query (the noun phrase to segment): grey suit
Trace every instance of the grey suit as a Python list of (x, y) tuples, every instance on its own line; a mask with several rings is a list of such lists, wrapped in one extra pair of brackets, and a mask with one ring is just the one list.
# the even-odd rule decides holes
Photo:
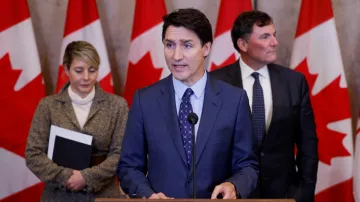
[[(41, 100), (34, 115), (27, 142), (25, 156), (27, 165), (32, 172), (42, 181), (46, 183), (42, 198), (43, 201), (90, 201), (97, 197), (119, 197), (120, 191), (115, 179), (115, 171), (121, 149), (121, 145), (128, 113), (127, 103), (124, 99), (118, 96), (109, 94), (103, 91), (97, 83), (95, 90), (95, 95), (87, 120), (82, 130), (78, 122), (69, 96), (67, 92), (68, 83), (59, 94), (49, 96)], [(86, 189), (82, 192), (70, 192), (65, 190), (66, 181), (71, 177), (72, 169), (59, 166), (47, 158), (47, 153), (50, 125), (54, 125), (93, 136), (93, 156), (106, 156), (106, 159), (98, 165), (82, 170), (81, 172), (86, 182)]]

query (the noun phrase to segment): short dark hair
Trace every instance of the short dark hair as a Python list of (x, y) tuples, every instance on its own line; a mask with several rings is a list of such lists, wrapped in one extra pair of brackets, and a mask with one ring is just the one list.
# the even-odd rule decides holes
[(164, 16), (163, 19), (164, 25), (163, 23), (162, 37), (162, 41), (164, 41), (167, 28), (172, 25), (172, 26), (179, 27), (183, 27), (194, 32), (199, 38), (203, 46), (208, 42), (213, 42), (212, 30), (211, 25), (209, 21), (205, 15), (200, 11), (196, 9), (192, 8), (186, 8), (182, 9), (179, 9), (172, 12), (171, 13)]
[(273, 19), (266, 13), (265, 12), (252, 10), (253, 11), (242, 12), (236, 19), (233, 25), (231, 32), (232, 41), (235, 49), (239, 52), (240, 51), (238, 46), (237, 45), (237, 40), (240, 38), (245, 39), (243, 40), (248, 40), (250, 36), (253, 31), (253, 25), (255, 24), (260, 27), (266, 26), (269, 25), (273, 23)]

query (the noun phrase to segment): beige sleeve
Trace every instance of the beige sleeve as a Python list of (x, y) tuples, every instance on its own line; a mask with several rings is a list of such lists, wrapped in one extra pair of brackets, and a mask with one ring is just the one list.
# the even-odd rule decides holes
[(70, 177), (72, 173), (72, 169), (62, 167), (57, 165), (51, 160), (47, 156), (48, 143), (51, 124), (48, 107), (43, 98), (40, 102), (35, 112), (32, 122), (29, 134), (27, 140), (25, 155), (26, 163), (28, 167), (41, 181), (58, 186), (61, 188), (66, 188), (66, 182)]

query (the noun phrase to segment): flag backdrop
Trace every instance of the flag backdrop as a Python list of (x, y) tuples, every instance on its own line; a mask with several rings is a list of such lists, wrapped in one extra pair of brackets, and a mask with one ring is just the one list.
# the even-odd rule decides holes
[(302, 0), (296, 34), (293, 49), (293, 53), (291, 63), (291, 67), (305, 75), (310, 89), (310, 95), (315, 117), (318, 139), (319, 157), (318, 180), (317, 179), (315, 202), (335, 201), (349, 202), (353, 201), (352, 192), (352, 168), (353, 160), (352, 156), (353, 152), (350, 105), (346, 79), (334, 20), (331, 2), (330, 0)]
[(69, 0), (65, 25), (64, 34), (64, 38), (62, 44), (60, 55), (60, 65), (58, 73), (58, 78), (56, 88), (57, 93), (68, 80), (67, 76), (65, 75), (64, 68), (62, 64), (63, 55), (65, 50), (66, 46), (73, 41), (81, 40), (86, 41), (90, 43), (94, 46), (98, 53), (100, 57), (100, 62), (98, 80), (102, 88), (106, 91), (112, 93), (114, 92), (111, 70), (108, 56), (103, 33), (101, 24), (98, 13), (96, 1), (94, 0)]
[(0, 201), (39, 201), (43, 186), (38, 179), (26, 166), (24, 156), (26, 142), (33, 114), (41, 98), (45, 96), (45, 90), (42, 78), (41, 69), (38, 53), (28, 6), (26, 0), (2, 0), (0, 3), (0, 65), (1, 72), (0, 77), (0, 111), (2, 115), (0, 119), (1, 126), (0, 141)]
[(211, 53), (209, 59), (209, 64), (207, 69), (210, 71), (217, 69), (230, 64), (234, 62), (239, 58), (239, 54), (234, 47), (232, 42), (231, 35), (231, 30), (234, 22), (237, 16), (242, 12), (252, 10), (251, 0), (221, 0), (217, 22), (213, 45), (212, 46)]
[(131, 106), (133, 95), (137, 89), (150, 85), (167, 76), (170, 74), (165, 61), (163, 50), (163, 44), (161, 40), (162, 28), (162, 18), (166, 13), (166, 8), (163, 0), (150, 1), (146, 0), (136, 0), (136, 2), (130, 48), (129, 53), (129, 60), (125, 85), (124, 90), (124, 96), (129, 106)]

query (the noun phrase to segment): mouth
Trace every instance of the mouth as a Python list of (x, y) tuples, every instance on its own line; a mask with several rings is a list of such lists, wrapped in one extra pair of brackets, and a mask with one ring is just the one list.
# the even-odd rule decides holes
[(176, 70), (182, 70), (186, 68), (188, 66), (184, 64), (173, 64), (172, 67)]

